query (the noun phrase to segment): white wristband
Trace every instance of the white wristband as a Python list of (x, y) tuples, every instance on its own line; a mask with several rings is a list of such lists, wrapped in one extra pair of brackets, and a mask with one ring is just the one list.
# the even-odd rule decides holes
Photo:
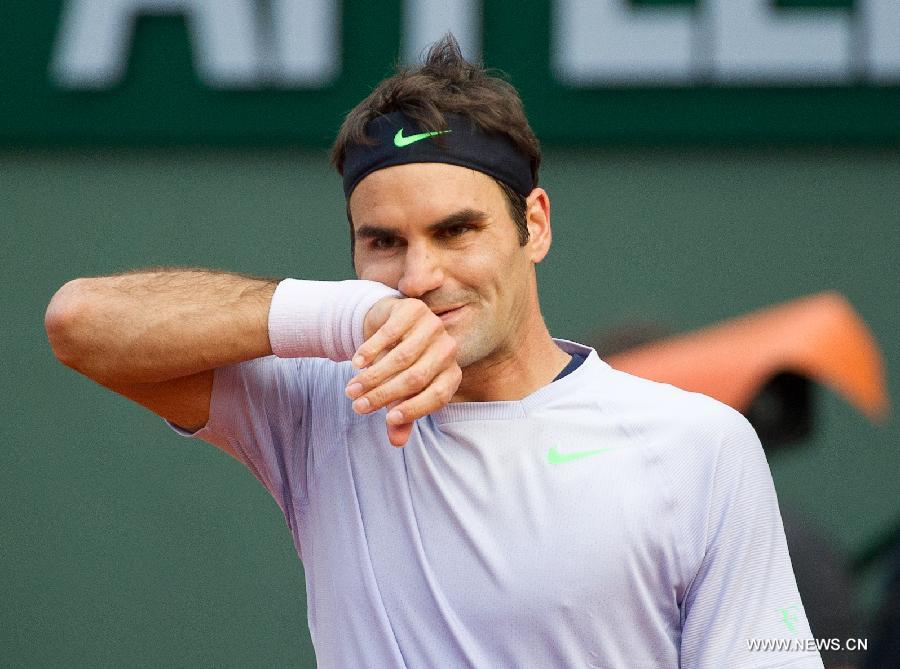
[(349, 360), (364, 341), (363, 322), (370, 308), (378, 301), (386, 297), (403, 297), (399, 292), (381, 283), (365, 280), (350, 280), (335, 282), (285, 279), (278, 284), (273, 296), (268, 317), (269, 337), (273, 353), (279, 357), (326, 357), (336, 361)]

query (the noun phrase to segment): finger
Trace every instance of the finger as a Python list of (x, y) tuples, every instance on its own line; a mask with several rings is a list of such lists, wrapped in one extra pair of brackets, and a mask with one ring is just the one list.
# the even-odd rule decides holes
[[(445, 369), (455, 365), (455, 341), (447, 334), (447, 339), (432, 346), (409, 368), (403, 370), (366, 392), (359, 391), (352, 381), (347, 390), (348, 394), (358, 391), (362, 393), (354, 400), (353, 409), (358, 413), (369, 413), (389, 404), (415, 396), (432, 384)], [(388, 355), (381, 364), (387, 362)]]
[(389, 425), (400, 426), (410, 424), (415, 420), (423, 417), (445, 406), (452, 398), (459, 386), (462, 376), (460, 368), (456, 365), (444, 370), (421, 392), (399, 403), (389, 410), (386, 420)]
[(420, 300), (402, 300), (393, 308), (388, 318), (375, 333), (358, 348), (351, 361), (354, 367), (361, 369), (368, 365), (383, 351), (391, 348), (403, 338), (423, 309), (427, 311), (427, 307)]
[[(388, 438), (390, 443), (396, 447), (401, 447), (405, 445), (411, 433), (413, 424), (412, 422), (400, 425), (386, 424)], [(389, 411), (398, 405), (401, 401), (395, 401), (388, 405)]]
[(396, 447), (401, 447), (406, 444), (413, 428), (413, 422), (399, 425), (387, 425), (388, 437), (390, 443)]
[(455, 355), (455, 351), (450, 350), (456, 343), (443, 329), (443, 325), (437, 317), (421, 319), (421, 322), (416, 323), (401, 342), (391, 350), (381, 352), (369, 366), (349, 381), (345, 390), (348, 397), (355, 398), (380, 385), (404, 370), (408, 369), (427, 355), (429, 345), (435, 346), (437, 351), (442, 352), (445, 359)]

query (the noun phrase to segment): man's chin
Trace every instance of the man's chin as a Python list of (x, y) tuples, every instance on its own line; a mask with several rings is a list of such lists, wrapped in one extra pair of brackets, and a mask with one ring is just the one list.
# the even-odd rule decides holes
[(463, 370), (489, 356), (492, 352), (490, 337), (485, 334), (479, 326), (485, 325), (480, 321), (468, 319), (447, 323), (446, 330), (455, 340), (458, 348), (457, 357), (457, 363)]
[(485, 359), (491, 352), (485, 345), (484, 341), (472, 336), (471, 332), (465, 334), (458, 334), (451, 331), (450, 333), (457, 342), (458, 348), (457, 359), (457, 363), (460, 367), (463, 370)]
[(453, 336), (457, 343), (458, 348), (457, 357), (457, 363), (461, 369), (465, 370), (465, 368), (478, 361), (479, 357), (472, 349), (471, 343), (466, 340), (466, 338), (451, 332), (449, 333)]

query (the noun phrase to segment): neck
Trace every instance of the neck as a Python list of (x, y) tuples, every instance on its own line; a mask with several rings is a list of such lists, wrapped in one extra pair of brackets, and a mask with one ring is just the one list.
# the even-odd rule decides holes
[(568, 363), (572, 358), (553, 341), (539, 313), (530, 330), (530, 334), (518, 340), (515, 345), (503, 349), (463, 369), (463, 378), (451, 402), (492, 401), (508, 401), (521, 399), (550, 383)]

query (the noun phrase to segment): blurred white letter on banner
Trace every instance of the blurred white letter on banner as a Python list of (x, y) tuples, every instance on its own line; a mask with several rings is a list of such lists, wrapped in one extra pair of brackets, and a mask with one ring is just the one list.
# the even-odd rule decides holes
[(272, 0), (272, 24), (275, 40), (271, 75), (275, 82), (284, 86), (298, 85), (305, 86), (328, 83), (337, 77), (340, 67), (340, 3), (336, 0)]
[(258, 14), (258, 3), (253, 0), (69, 0), (65, 7), (51, 66), (51, 73), (58, 84), (66, 88), (97, 89), (110, 88), (121, 81), (126, 70), (136, 21), (140, 15), (184, 15), (187, 21), (198, 75), (207, 86), (218, 88), (256, 88), (271, 83), (284, 86), (321, 84), (335, 77), (339, 68), (339, 3), (335, 0), (271, 0), (271, 16)]
[(205, 83), (213, 87), (252, 86), (257, 83), (260, 66), (257, 44), (255, 3), (250, 0), (70, 0), (66, 6), (51, 69), (58, 84), (71, 88), (110, 88), (121, 80), (125, 72), (136, 20), (139, 15), (185, 15), (190, 29), (198, 74)]
[(554, 13), (551, 49), (551, 61), (557, 77), (563, 82), (574, 85), (588, 85), (596, 83), (637, 84), (685, 84), (691, 80), (691, 48), (694, 14), (691, 7), (631, 7), (628, 0), (558, 0), (554, 4)]
[(275, 82), (284, 86), (297, 85), (307, 86), (328, 83), (339, 75), (340, 57), (340, 3), (336, 0), (272, 0), (272, 17), (275, 47), (271, 69), (271, 75)]
[(423, 51), (447, 32), (451, 32), (458, 41), (463, 55), (470, 60), (478, 60), (481, 55), (481, 0), (404, 0), (403, 19), (402, 52), (406, 63), (418, 63), (423, 55)]
[(720, 81), (732, 84), (749, 83), (836, 83), (848, 80), (851, 74), (851, 12), (846, 9), (799, 8), (793, 9), (773, 7), (771, 0), (706, 0), (703, 4), (708, 34), (715, 42), (711, 50), (713, 76)]
[(857, 0), (856, 5), (862, 14), (861, 26), (866, 50), (865, 65), (866, 74), (873, 80), (880, 83), (895, 83), (900, 81), (900, 2), (896, 0)]

